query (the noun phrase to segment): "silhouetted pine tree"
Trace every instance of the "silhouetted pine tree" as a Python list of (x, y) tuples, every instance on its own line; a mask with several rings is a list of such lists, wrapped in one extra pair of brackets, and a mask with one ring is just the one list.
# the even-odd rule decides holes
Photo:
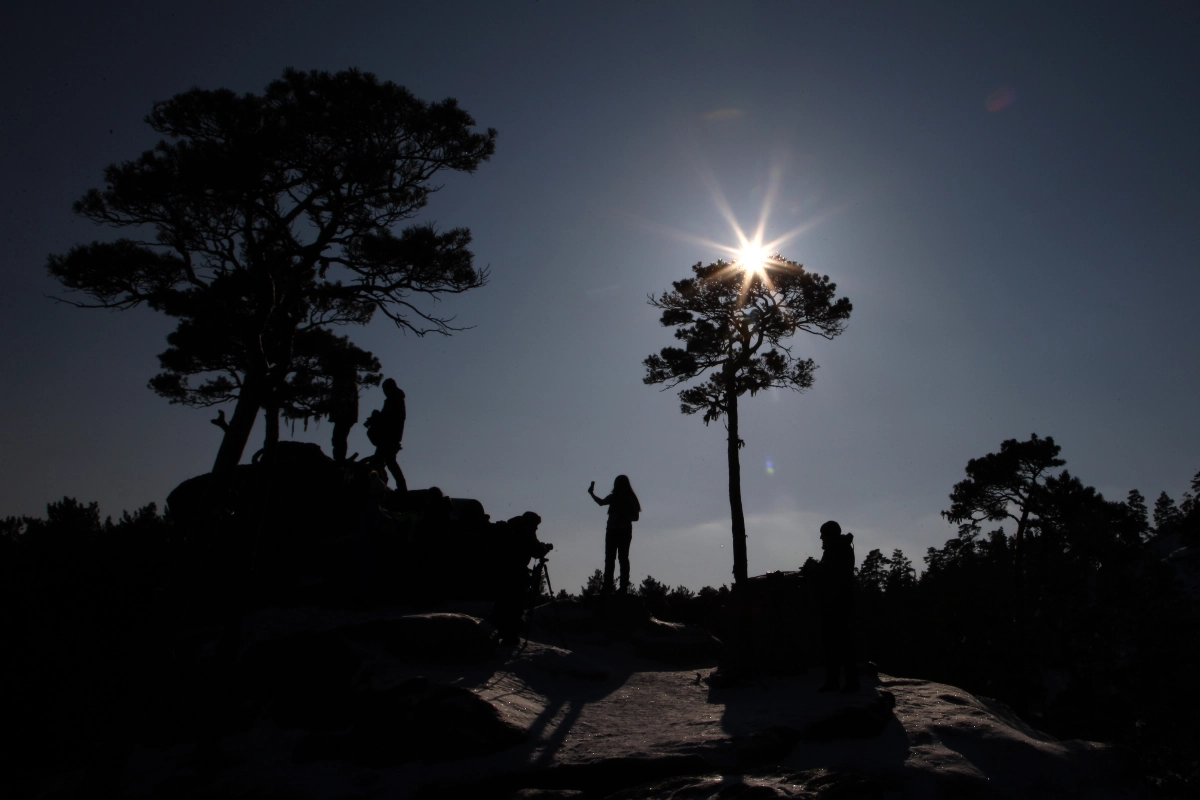
[(940, 513), (951, 522), (977, 532), (982, 521), (1012, 520), (1016, 525), (1013, 547), (1014, 561), (1012, 599), (1014, 620), (1019, 627), (1024, 623), (1023, 590), (1025, 547), (1025, 538), (1031, 524), (1036, 524), (1043, 482), (1049, 477), (1049, 471), (1065, 464), (1058, 456), (1061, 448), (1055, 444), (1052, 436), (1041, 440), (1035, 432), (1028, 441), (1004, 440), (999, 452), (967, 461), (967, 479), (955, 485), (950, 495), (951, 508)]
[[(473, 133), (474, 120), (451, 99), (426, 104), (401, 87), (356, 70), (331, 73), (287, 70), (260, 95), (193, 89), (156, 104), (145, 120), (164, 140), (137, 159), (107, 167), (104, 189), (90, 189), (74, 206), (76, 213), (97, 224), (135, 230), (135, 238), (81, 245), (48, 259), (49, 272), (69, 290), (82, 292), (92, 299), (77, 306), (126, 309), (143, 304), (179, 320), (152, 388), (172, 401), (201, 406), (235, 401), (213, 469), (224, 476), (239, 462), (259, 409), (267, 409), (269, 431), (297, 387), (291, 380), (316, 328), (369, 322), (377, 311), (402, 329), (419, 334), (459, 331), (452, 319), (418, 307), (417, 299), (464, 292), (485, 284), (488, 272), (473, 268), (468, 229), (440, 231), (428, 224), (396, 228), (419, 213), (437, 189), (434, 177), (446, 170), (472, 172), (494, 152), (495, 130)], [(198, 387), (188, 383), (196, 375), (206, 376)], [(369, 371), (371, 357), (359, 351)]]
[(1153, 511), (1153, 520), (1156, 533), (1161, 534), (1172, 532), (1172, 528), (1177, 524), (1180, 518), (1180, 512), (1175, 502), (1166, 492), (1162, 491), (1156, 500)]
[(739, 435), (739, 397), (772, 388), (788, 388), (799, 392), (812, 387), (816, 365), (812, 359), (799, 359), (783, 341), (800, 332), (831, 339), (843, 332), (853, 307), (847, 298), (836, 298), (836, 285), (827, 278), (805, 270), (803, 266), (776, 255), (757, 265), (717, 262), (692, 266), (694, 277), (673, 282), (673, 290), (648, 299), (652, 306), (662, 310), (661, 325), (676, 328), (674, 335), (685, 347), (668, 347), (644, 359), (644, 383), (672, 388), (707, 374), (708, 380), (679, 392), (682, 414), (702, 413), (705, 425), (725, 417), (727, 430), (728, 493), (731, 511), (735, 587), (748, 579), (745, 520), (742, 504), (739, 450), (744, 444)]

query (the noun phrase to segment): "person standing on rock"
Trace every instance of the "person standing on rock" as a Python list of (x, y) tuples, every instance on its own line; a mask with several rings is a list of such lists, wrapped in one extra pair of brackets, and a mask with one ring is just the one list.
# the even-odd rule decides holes
[(348, 437), (351, 429), (359, 417), (359, 395), (357, 366), (343, 352), (335, 353), (335, 359), (330, 370), (331, 380), (329, 421), (333, 424), (332, 445), (333, 457), (335, 461), (346, 461), (348, 447)]
[(595, 481), (591, 482), (587, 492), (598, 505), (609, 506), (605, 543), (605, 568), (603, 593), (613, 592), (614, 563), (619, 557), (620, 569), (620, 591), (624, 594), (629, 588), (629, 549), (632, 537), (632, 523), (639, 520), (641, 508), (640, 503), (632, 488), (628, 477), (624, 475), (617, 475), (611, 493), (603, 499), (594, 494)]
[[(821, 621), (821, 635), (826, 667), (826, 679), (819, 692), (838, 691), (854, 692), (860, 688), (855, 665), (854, 561), (853, 534), (842, 534), (840, 526), (836, 521), (828, 521), (819, 528), (823, 552), (818, 571), (818, 602)], [(839, 684), (844, 672), (845, 684)]]
[(382, 409), (373, 412), (364, 425), (367, 430), (368, 439), (376, 446), (376, 452), (370, 459), (373, 463), (385, 465), (396, 481), (396, 490), (402, 493), (407, 493), (406, 481), (397, 461), (397, 454), (402, 448), (402, 441), (406, 419), (405, 394), (390, 377), (381, 384), (385, 395), (385, 401)]

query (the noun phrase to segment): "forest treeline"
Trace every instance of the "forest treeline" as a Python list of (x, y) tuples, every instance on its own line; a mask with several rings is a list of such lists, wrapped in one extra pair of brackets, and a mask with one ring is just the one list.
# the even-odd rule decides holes
[[(1055, 736), (1121, 743), (1137, 756), (1143, 770), (1171, 792), (1194, 787), (1200, 743), (1192, 723), (1200, 711), (1191, 683), (1200, 671), (1199, 571), (1195, 556), (1200, 540), (1200, 473), (1178, 503), (1163, 492), (1151, 506), (1134, 490), (1122, 501), (1110, 501), (1067, 471), (1042, 471), (1028, 486), (1021, 544), (1011, 526), (966, 518), (955, 537), (925, 553), (921, 573), (902, 551), (861, 553), (856, 572), (860, 652), (884, 673), (942, 681), (1002, 701)], [(209, 625), (203, 610), (220, 586), (207, 585), (206, 541), (187, 536), (153, 505), (103, 520), (98, 505), (66, 498), (48, 505), (46, 517), (9, 517), (0, 522), (0, 597), (3, 603), (3, 700), (11, 723), (24, 732), (12, 762), (39, 773), (108, 756), (95, 736), (130, 716), (129, 701), (179, 670), (174, 642)], [(633, 591), (656, 618), (703, 625), (720, 636), (729, 624), (730, 588), (670, 586), (648, 576)], [(816, 561), (810, 558), (795, 571), (805, 603), (815, 604)], [(584, 601), (601, 591), (603, 575), (597, 570), (577, 595)], [(801, 612), (795, 625), (811, 624)]]

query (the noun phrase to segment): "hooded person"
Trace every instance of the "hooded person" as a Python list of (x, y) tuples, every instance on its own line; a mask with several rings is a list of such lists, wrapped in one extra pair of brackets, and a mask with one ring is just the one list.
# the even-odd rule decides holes
[(821, 620), (821, 638), (827, 678), (819, 691), (826, 692), (841, 689), (848, 692), (855, 691), (860, 687), (856, 670), (854, 597), (855, 591), (853, 533), (842, 534), (840, 525), (834, 521), (828, 521), (819, 528), (823, 552), (819, 565), (818, 603)]

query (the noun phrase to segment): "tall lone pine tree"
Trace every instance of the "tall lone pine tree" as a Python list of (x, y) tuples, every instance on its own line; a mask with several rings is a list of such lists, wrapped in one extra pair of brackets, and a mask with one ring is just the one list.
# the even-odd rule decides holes
[[(165, 139), (138, 159), (107, 167), (104, 189), (90, 189), (73, 209), (97, 224), (133, 231), (133, 238), (77, 246), (48, 260), (48, 271), (68, 289), (90, 296), (77, 307), (127, 309), (142, 304), (180, 320), (150, 387), (171, 401), (201, 407), (236, 401), (212, 471), (226, 475), (239, 463), (258, 411), (265, 410), (269, 440), (281, 413), (294, 418), (318, 409), (332, 370), (352, 364), (361, 383), (377, 382), (375, 357), (330, 332), (330, 326), (368, 323), (376, 312), (416, 335), (456, 332), (453, 317), (440, 316), (420, 301), (484, 286), (488, 271), (474, 268), (468, 229), (437, 230), (430, 224), (397, 225), (416, 216), (440, 187), (430, 182), (442, 170), (472, 172), (493, 154), (496, 131), (473, 132), (474, 120), (451, 99), (428, 104), (397, 85), (356, 70), (331, 73), (288, 70), (260, 95), (193, 89), (155, 105), (145, 121)], [(193, 375), (207, 376), (197, 387), (188, 382)]]
[(661, 325), (675, 328), (675, 338), (685, 343), (685, 348), (668, 347), (644, 360), (646, 384), (662, 384), (668, 389), (711, 372), (706, 381), (680, 391), (681, 413), (694, 414), (703, 411), (705, 425), (726, 416), (729, 497), (732, 522), (735, 585), (744, 585), (748, 577), (745, 519), (742, 505), (739, 450), (744, 444), (739, 437), (738, 397), (748, 392), (753, 396), (762, 389), (788, 388), (798, 392), (812, 387), (816, 366), (812, 359), (798, 359), (784, 341), (799, 331), (831, 339), (843, 332), (853, 307), (847, 297), (835, 298), (836, 286), (829, 278), (806, 271), (802, 265), (776, 256), (758, 263), (730, 263), (722, 260), (706, 265), (697, 262), (692, 268), (695, 277), (673, 282), (673, 290), (649, 299), (650, 305), (662, 310)]

